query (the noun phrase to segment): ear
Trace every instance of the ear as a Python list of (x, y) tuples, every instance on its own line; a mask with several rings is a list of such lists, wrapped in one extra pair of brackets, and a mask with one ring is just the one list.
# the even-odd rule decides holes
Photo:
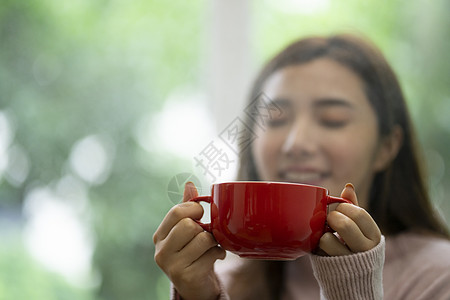
[(377, 172), (382, 171), (388, 167), (390, 163), (394, 160), (398, 153), (403, 143), (403, 131), (400, 126), (396, 125), (392, 130), (391, 134), (381, 139), (379, 147), (375, 158), (374, 169)]

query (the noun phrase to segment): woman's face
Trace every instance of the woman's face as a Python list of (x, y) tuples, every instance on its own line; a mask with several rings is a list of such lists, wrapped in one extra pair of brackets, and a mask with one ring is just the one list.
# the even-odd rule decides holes
[(380, 153), (379, 136), (376, 115), (365, 94), (363, 82), (352, 70), (330, 59), (322, 58), (303, 64), (286, 67), (276, 72), (269, 77), (263, 87), (264, 92), (283, 112), (278, 116), (272, 116), (267, 119), (267, 128), (254, 127), (257, 138), (252, 145), (252, 149), (260, 180), (296, 182), (322, 186), (328, 189), (331, 195), (339, 195), (345, 184), (349, 181), (355, 185), (360, 205), (366, 206), (371, 183), (375, 172), (380, 170), (384, 163)]

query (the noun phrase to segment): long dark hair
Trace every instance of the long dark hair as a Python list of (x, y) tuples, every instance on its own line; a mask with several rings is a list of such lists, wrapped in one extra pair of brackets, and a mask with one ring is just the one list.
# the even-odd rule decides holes
[[(249, 97), (250, 101), (256, 98), (262, 90), (265, 82), (273, 73), (287, 66), (302, 64), (320, 58), (326, 58), (331, 59), (347, 67), (357, 74), (365, 84), (365, 92), (376, 113), (380, 137), (385, 137), (391, 134), (394, 127), (400, 127), (403, 133), (403, 142), (398, 154), (387, 168), (376, 174), (371, 187), (368, 210), (377, 223), (384, 235), (393, 235), (408, 230), (420, 230), (436, 234), (446, 238), (450, 236), (445, 224), (436, 213), (429, 198), (427, 187), (415, 137), (403, 94), (395, 74), (380, 51), (368, 41), (352, 35), (338, 35), (329, 37), (313, 37), (302, 39), (291, 44), (268, 62), (255, 81)], [(282, 264), (271, 262), (258, 263), (260, 270), (265, 270), (268, 281), (266, 295), (273, 295), (278, 295), (282, 278)], [(240, 164), (238, 172), (238, 180), (259, 180), (251, 149), (247, 148), (242, 150), (240, 154)], [(248, 265), (236, 274), (240, 279), (234, 282), (238, 285), (231, 290), (240, 290), (238, 281), (246, 282), (245, 277), (251, 278), (252, 262)], [(252, 118), (247, 117), (246, 124), (253, 124)], [(268, 296), (269, 300), (277, 296)]]

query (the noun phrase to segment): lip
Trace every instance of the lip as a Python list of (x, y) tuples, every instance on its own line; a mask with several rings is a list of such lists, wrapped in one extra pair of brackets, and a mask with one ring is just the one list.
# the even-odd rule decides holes
[(303, 183), (304, 184), (319, 185), (329, 176), (329, 172), (324, 171), (313, 167), (303, 166), (290, 166), (283, 169), (278, 173), (282, 181)]

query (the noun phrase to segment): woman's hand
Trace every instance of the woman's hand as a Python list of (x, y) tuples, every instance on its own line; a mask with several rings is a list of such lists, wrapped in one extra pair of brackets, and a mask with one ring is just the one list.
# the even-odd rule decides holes
[(200, 219), (203, 214), (203, 209), (200, 204), (193, 202), (186, 202), (198, 195), (195, 186), (190, 182), (185, 185), (183, 203), (176, 205), (169, 211), (153, 236), (153, 240), (155, 244), (155, 260), (159, 267), (164, 271), (171, 281), (182, 298), (186, 300), (193, 299), (216, 299), (220, 292), (219, 284), (213, 269), (214, 262), (218, 259), (224, 259), (226, 254), (222, 248), (218, 247), (217, 243), (211, 233), (204, 231), (201, 226), (194, 221)]
[(380, 230), (375, 222), (366, 210), (358, 206), (358, 202), (354, 188), (352, 184), (347, 184), (341, 194), (341, 197), (352, 201), (354, 205), (345, 203), (342, 203), (337, 206), (336, 210), (329, 213), (327, 219), (328, 224), (338, 235), (328, 232), (323, 235), (320, 240), (319, 247), (330, 256), (338, 256), (347, 255), (359, 252), (363, 252), (372, 249), (380, 242), (381, 236)]

